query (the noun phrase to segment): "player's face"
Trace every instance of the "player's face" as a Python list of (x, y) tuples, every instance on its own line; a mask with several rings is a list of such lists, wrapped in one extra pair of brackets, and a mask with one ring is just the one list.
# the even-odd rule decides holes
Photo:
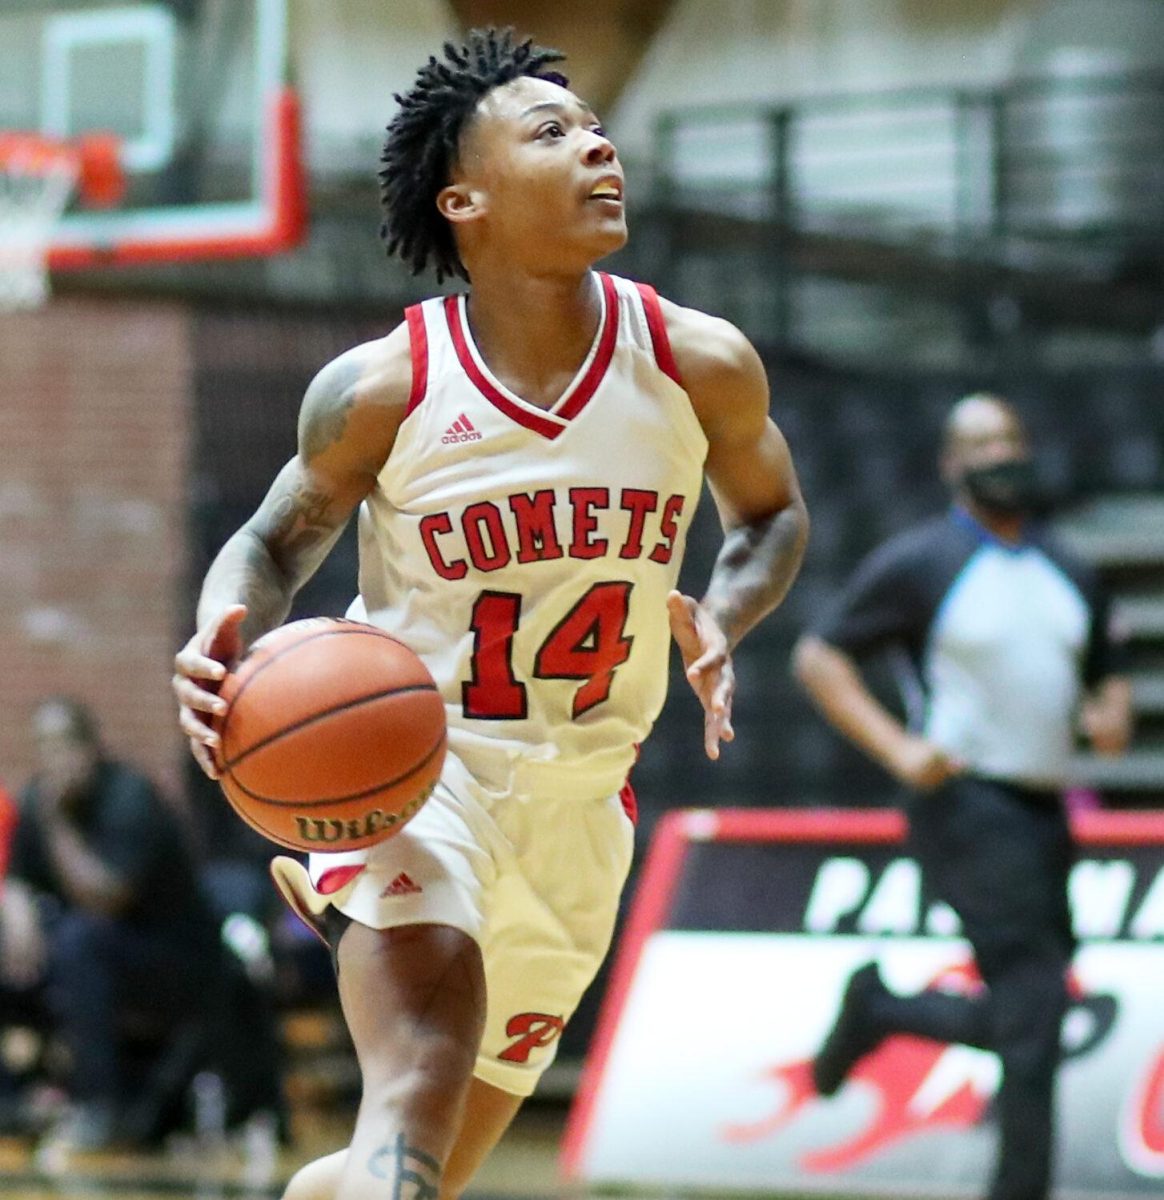
[(627, 239), (623, 173), (614, 148), (591, 109), (570, 91), (547, 80), (524, 78), (490, 92), (482, 102), (464, 140), (453, 184), (468, 188), (476, 203), (471, 215), (480, 218), (463, 229), (470, 237), (485, 237), (500, 244), (506, 255), (537, 265), (568, 269), (584, 268), (622, 246)]

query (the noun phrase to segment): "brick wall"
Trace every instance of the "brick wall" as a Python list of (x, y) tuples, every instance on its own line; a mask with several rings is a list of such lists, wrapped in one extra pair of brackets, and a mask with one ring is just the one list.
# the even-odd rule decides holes
[(0, 316), (0, 667), (3, 671), (4, 717), (0, 724), (0, 780), (12, 790), (23, 784), (31, 767), (27, 719), (38, 698), (53, 692), (73, 693), (95, 707), (110, 751), (143, 767), (169, 790), (176, 791), (182, 761), (169, 686), (173, 653), (191, 621), (185, 601), (185, 511), (191, 392), (189, 318), (181, 306), (60, 296), (39, 313)]

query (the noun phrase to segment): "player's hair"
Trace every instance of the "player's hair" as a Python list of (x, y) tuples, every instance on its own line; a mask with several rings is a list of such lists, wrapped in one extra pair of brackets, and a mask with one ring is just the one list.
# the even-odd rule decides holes
[(396, 254), (418, 275), (432, 262), (439, 283), (449, 276), (469, 277), (458, 253), (451, 227), (435, 206), (438, 192), (447, 185), (462, 134), (482, 98), (491, 90), (522, 77), (543, 78), (567, 87), (566, 77), (544, 68), (565, 58), (560, 51), (535, 45), (531, 39), (515, 42), (512, 29), (499, 29), (470, 30), (465, 46), (444, 45), (445, 62), (432, 55), (407, 93), (394, 95), (400, 106), (387, 129), (378, 175), (384, 220), (380, 232), (389, 254)]

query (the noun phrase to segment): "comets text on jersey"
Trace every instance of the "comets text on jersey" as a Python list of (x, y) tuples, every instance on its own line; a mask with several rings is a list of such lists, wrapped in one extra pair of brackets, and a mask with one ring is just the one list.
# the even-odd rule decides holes
[(564, 558), (588, 560), (610, 556), (624, 560), (646, 559), (665, 565), (672, 559), (687, 498), (682, 494), (663, 496), (653, 490), (629, 488), (573, 487), (557, 491), (553, 489), (513, 493), (500, 502), (479, 501), (457, 512), (445, 511), (427, 514), (420, 520), (420, 533), (430, 564), (441, 579), (462, 580), (470, 570), (491, 573), (513, 564), (527, 564)]

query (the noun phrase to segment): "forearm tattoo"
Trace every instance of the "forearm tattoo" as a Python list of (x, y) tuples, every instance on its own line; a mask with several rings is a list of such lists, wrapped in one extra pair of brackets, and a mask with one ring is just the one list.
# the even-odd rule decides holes
[(408, 1144), (403, 1134), (398, 1134), (393, 1142), (376, 1150), (368, 1161), (367, 1169), (374, 1177), (392, 1182), (391, 1200), (436, 1200), (439, 1195), (441, 1169), (438, 1161), (414, 1146)]
[(245, 604), (249, 610), (245, 628), (248, 641), (279, 624), (287, 615), (294, 592), (317, 567), (340, 532), (327, 518), (328, 497), (323, 493), (285, 479), (288, 491), (268, 497), (268, 532), (263, 536), (246, 526), (227, 543), (209, 572), (200, 605), (200, 620), (204, 603), (214, 610), (222, 596)]
[(326, 542), (334, 533), (334, 525), (327, 519), (329, 499), (328, 494), (299, 485), (289, 494), (278, 498), (272, 514), (272, 541), (279, 549), (280, 557), (285, 556), (292, 568), (300, 555), (310, 555), (313, 549)]
[(807, 523), (802, 505), (794, 504), (760, 521), (734, 529), (726, 536), (709, 581), (705, 602), (733, 644), (783, 599), (797, 575), (803, 558), (807, 537)]

